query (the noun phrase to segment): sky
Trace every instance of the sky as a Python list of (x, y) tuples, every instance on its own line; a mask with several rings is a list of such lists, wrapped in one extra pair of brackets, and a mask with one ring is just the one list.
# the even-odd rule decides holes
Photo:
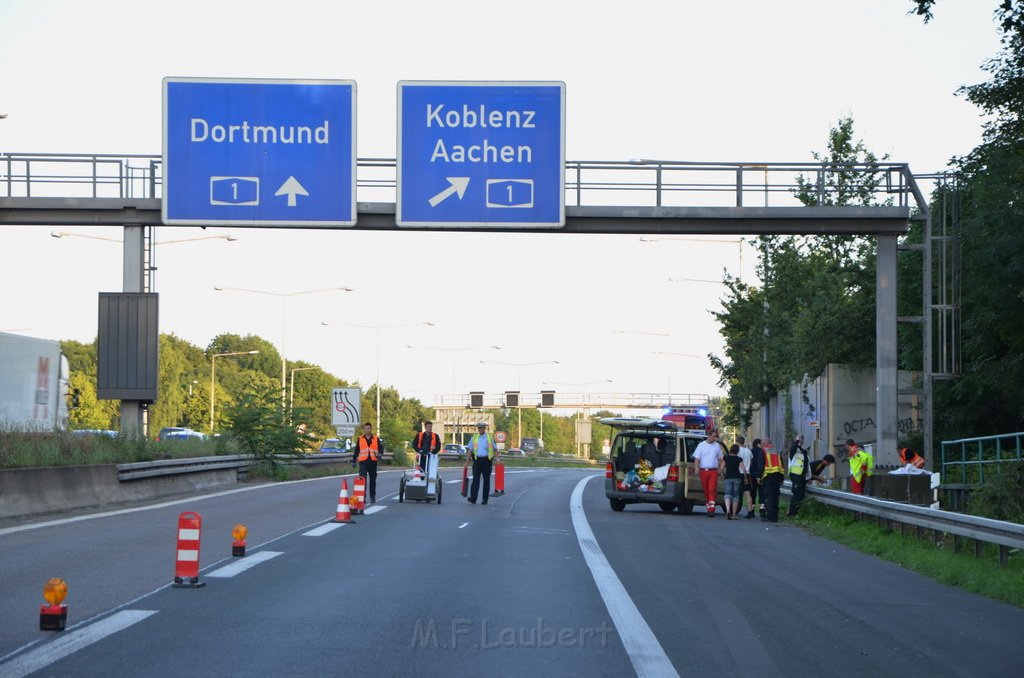
[[(566, 87), (566, 158), (571, 161), (649, 158), (681, 161), (800, 162), (825, 149), (830, 128), (847, 115), (868, 149), (923, 174), (938, 171), (980, 142), (982, 120), (976, 108), (955, 94), (958, 87), (987, 79), (980, 66), (1000, 49), (991, 0), (940, 0), (931, 24), (909, 15), (910, 0), (648, 1), (621, 3), (519, 0), (515, 3), (342, 1), (140, 3), (124, 1), (0, 0), (0, 115), (0, 153), (161, 154), (163, 77), (337, 79), (357, 82), (357, 153), (360, 158), (396, 157), (396, 85), (400, 80), (563, 81)], [(555, 391), (594, 394), (664, 393), (722, 395), (705, 355), (723, 353), (722, 339), (710, 310), (720, 309), (721, 285), (694, 280), (720, 280), (724, 271), (755, 283), (755, 251), (731, 235), (647, 241), (626, 235), (376, 232), (165, 226), (157, 228), (154, 288), (160, 295), (160, 329), (205, 348), (220, 333), (256, 334), (281, 347), (290, 360), (304, 360), (364, 387), (379, 381), (429, 405), (450, 394)], [(53, 238), (54, 227), (2, 226), (0, 238), (0, 331), (89, 342), (96, 337), (98, 293), (121, 291), (121, 247), (121, 228), (63, 227), (72, 237)], [(287, 294), (345, 286), (354, 290), (278, 296), (213, 289), (228, 287)], [(237, 238), (159, 243), (220, 235)]]

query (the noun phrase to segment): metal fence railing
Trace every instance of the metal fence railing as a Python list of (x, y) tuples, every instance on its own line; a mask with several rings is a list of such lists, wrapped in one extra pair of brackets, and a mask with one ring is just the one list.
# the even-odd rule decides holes
[(958, 483), (962, 485), (982, 485), (995, 474), (999, 473), (1003, 466), (1009, 463), (1018, 464), (1024, 462), (1024, 432), (972, 438), (941, 442), (941, 470), (944, 486), (951, 483)]
[[(619, 205), (661, 207), (797, 207), (809, 203), (826, 206), (842, 203), (916, 207), (927, 210), (924, 198), (907, 164), (886, 162), (863, 164), (674, 161), (641, 159), (626, 161), (567, 161), (564, 175), (567, 206)], [(0, 153), (0, 198), (161, 198), (163, 185), (161, 155)], [(357, 163), (357, 201), (362, 202), (396, 202), (397, 162), (394, 158), (358, 158)]]

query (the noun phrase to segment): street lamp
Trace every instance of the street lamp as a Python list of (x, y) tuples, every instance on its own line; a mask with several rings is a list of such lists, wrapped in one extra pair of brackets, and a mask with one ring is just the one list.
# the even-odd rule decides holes
[[(451, 394), (454, 399), (456, 391), (456, 374), (457, 354), (463, 352), (481, 350), (502, 350), (501, 346), (494, 345), (486, 346), (452, 347), (429, 346), (423, 345), (405, 345), (409, 349), (443, 351), (451, 354), (452, 368), (452, 379)], [(453, 414), (452, 439), (452, 443), (461, 443), (461, 425), (463, 412), (458, 415)], [(454, 407), (455, 403), (453, 402), (452, 412), (459, 412)]]
[[(583, 408), (577, 411), (577, 429), (576, 454), (579, 458), (583, 456), (583, 452), (582, 448), (584, 444), (579, 439), (579, 422), (585, 418), (589, 421), (590, 413), (590, 409), (586, 404), (589, 398), (584, 394)], [(583, 387), (600, 384), (613, 383), (614, 379), (606, 379), (593, 381), (577, 383), (553, 382), (543, 382), (545, 385), (579, 387)], [(590, 446), (588, 441), (585, 445)]]
[(354, 290), (349, 287), (335, 287), (286, 293), (268, 291), (244, 288), (214, 286), (214, 291), (235, 291), (276, 297), (281, 299), (282, 319), (282, 335), (280, 351), (281, 355), (281, 388), (282, 402), (285, 396), (287, 371), (285, 350), (287, 309), (287, 301), (289, 297), (336, 291), (350, 292)]
[(452, 357), (452, 383), (451, 392), (454, 397), (456, 390), (456, 354), (462, 352), (480, 350), (500, 350), (503, 348), (497, 345), (464, 347), (452, 348), (435, 346), (415, 345), (407, 345), (407, 349), (417, 349), (443, 351), (449, 352)]
[[(237, 241), (237, 237), (229, 235), (212, 235), (197, 237), (154, 242), (153, 245), (162, 245), (216, 239), (232, 242)], [(74, 237), (106, 241), (118, 243), (124, 243), (121, 239), (59, 231), (51, 231), (50, 236), (55, 238)]]
[(293, 409), (294, 399), (295, 381), (294, 377), (296, 372), (316, 369), (320, 369), (316, 366), (310, 366), (306, 367), (291, 368), (290, 376), (289, 406), (289, 422), (290, 420), (291, 412)]
[(375, 331), (375, 351), (376, 375), (375, 379), (376, 397), (376, 430), (378, 437), (380, 434), (380, 411), (381, 407), (380, 400), (380, 334), (382, 330), (416, 326), (421, 325), (433, 327), (435, 323), (428, 321), (411, 322), (388, 325), (371, 325), (337, 322), (322, 321), (320, 325), (327, 326), (339, 326), (366, 329), (370, 329)]
[(258, 349), (249, 351), (235, 352), (230, 352), (215, 354), (211, 354), (211, 378), (210, 401), (210, 434), (213, 435), (214, 431), (215, 393), (215, 364), (216, 358), (221, 357), (244, 355), (254, 355), (259, 353)]
[[(654, 336), (666, 338), (666, 348), (671, 348), (671, 341), (672, 335), (669, 333), (646, 331), (628, 330), (623, 330), (617, 329), (612, 332), (619, 334), (629, 334), (647, 336)], [(667, 362), (667, 368), (668, 390), (667, 397), (669, 404), (671, 401), (672, 393), (671, 363)]]
[[(544, 365), (556, 365), (561, 363), (557, 360), (551, 360), (521, 363), (512, 363), (496, 361), (488, 361), (480, 360), (480, 364), (494, 364), (517, 368), (518, 376), (518, 387), (521, 395), (522, 389), (522, 382), (521, 378), (523, 368)], [(517, 408), (518, 418), (518, 437), (517, 446), (522, 448), (522, 411), (521, 402)], [(540, 414), (542, 427), (542, 411)], [(542, 436), (542, 428), (541, 429), (541, 438)]]
[(641, 236), (639, 240), (646, 243), (664, 241), (714, 243), (737, 244), (739, 249), (738, 254), (738, 269), (736, 278), (741, 278), (743, 266), (742, 263), (743, 258), (742, 254), (743, 250), (744, 239), (720, 239), (678, 236)]

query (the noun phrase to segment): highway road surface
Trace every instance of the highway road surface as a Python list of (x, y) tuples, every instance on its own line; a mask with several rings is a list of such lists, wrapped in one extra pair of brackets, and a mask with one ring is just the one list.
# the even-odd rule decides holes
[[(857, 553), (788, 525), (661, 512), (655, 504), (612, 513), (603, 493), (603, 474), (589, 469), (509, 469), (505, 495), (474, 506), (459, 496), (458, 469), (447, 469), (442, 503), (397, 502), (399, 470), (380, 474), (377, 503), (349, 524), (333, 523), (341, 478), (246, 486), (161, 503), (0, 525), (0, 676), (508, 676), (901, 676), (1017, 676), (1024, 663), (1024, 610), (941, 585), (890, 563)], [(189, 511), (201, 514), (200, 588), (173, 588), (178, 514)], [(38, 630), (43, 584), (52, 576), (68, 582), (68, 628), (60, 632)], [(238, 522), (249, 527), (247, 556), (231, 557), (231, 528)]]

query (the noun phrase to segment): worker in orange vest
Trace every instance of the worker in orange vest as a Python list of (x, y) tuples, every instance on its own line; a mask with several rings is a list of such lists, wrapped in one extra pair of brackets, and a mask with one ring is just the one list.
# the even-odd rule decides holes
[(917, 468), (923, 468), (925, 464), (925, 459), (910, 448), (903, 448), (898, 451), (902, 466), (911, 465)]
[(360, 476), (366, 479), (369, 498), (370, 503), (375, 503), (377, 471), (378, 461), (384, 453), (384, 445), (378, 436), (373, 435), (372, 425), (368, 422), (363, 424), (364, 434), (358, 439), (357, 458)]
[(438, 453), (441, 448), (440, 436), (432, 432), (432, 422), (427, 420), (424, 424), (424, 430), (418, 432), (412, 443), (412, 447), (417, 453), (417, 464), (426, 477), (428, 470), (427, 466), (429, 457), (428, 455)]

